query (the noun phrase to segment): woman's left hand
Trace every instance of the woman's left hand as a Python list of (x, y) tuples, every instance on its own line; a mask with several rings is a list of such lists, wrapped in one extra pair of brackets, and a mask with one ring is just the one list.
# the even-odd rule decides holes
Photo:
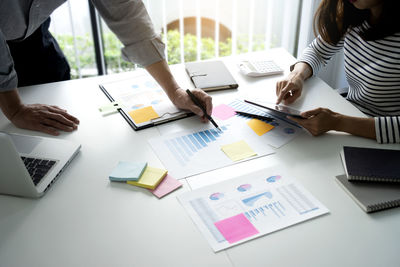
[(306, 129), (314, 136), (318, 136), (328, 131), (332, 130), (336, 130), (338, 125), (339, 121), (340, 114), (332, 111), (326, 108), (317, 108), (312, 110), (301, 113), (301, 115), (304, 119), (295, 118), (290, 116), (287, 117), (291, 120), (294, 121)]

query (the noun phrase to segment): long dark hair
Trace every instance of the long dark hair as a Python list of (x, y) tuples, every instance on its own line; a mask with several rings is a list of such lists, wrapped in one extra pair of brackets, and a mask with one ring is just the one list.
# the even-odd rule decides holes
[[(360, 26), (364, 22), (368, 20), (370, 15), (370, 11), (357, 9), (347, 0), (322, 0), (314, 17), (314, 32), (315, 34), (319, 33), (323, 40), (331, 44), (337, 44), (349, 28)], [(400, 21), (399, 16), (400, 0), (387, 0), (383, 2), (383, 8), (377, 23), (366, 29), (361, 30), (360, 34), (363, 39), (368, 41), (381, 39), (400, 31)]]

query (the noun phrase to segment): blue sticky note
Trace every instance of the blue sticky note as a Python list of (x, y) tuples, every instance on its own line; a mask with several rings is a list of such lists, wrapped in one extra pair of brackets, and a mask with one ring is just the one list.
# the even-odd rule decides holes
[(147, 167), (147, 163), (145, 162), (130, 162), (120, 161), (117, 166), (113, 169), (112, 173), (108, 176), (111, 181), (138, 181), (146, 167)]

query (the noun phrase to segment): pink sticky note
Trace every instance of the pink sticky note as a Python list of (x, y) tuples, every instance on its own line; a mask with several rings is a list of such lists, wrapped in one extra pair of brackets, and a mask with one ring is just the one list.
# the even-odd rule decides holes
[(181, 184), (179, 181), (167, 174), (167, 175), (155, 189), (149, 191), (159, 198), (161, 198), (166, 195), (173, 191), (182, 186), (182, 182)]
[(241, 214), (219, 221), (214, 223), (217, 228), (220, 232), (230, 244), (234, 243), (241, 240), (259, 233), (259, 232), (253, 225), (245, 216), (242, 212)]
[(228, 105), (222, 104), (213, 108), (212, 112), (212, 116), (215, 116), (222, 120), (225, 120), (230, 118), (236, 114), (234, 109)]

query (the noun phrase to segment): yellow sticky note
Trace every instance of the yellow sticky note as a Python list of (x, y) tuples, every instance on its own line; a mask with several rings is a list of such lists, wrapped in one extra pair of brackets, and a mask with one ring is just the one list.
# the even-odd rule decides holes
[(248, 126), (259, 136), (261, 136), (275, 127), (263, 121), (256, 119), (251, 119), (251, 120), (247, 122)]
[(149, 121), (156, 118), (159, 118), (159, 116), (155, 111), (152, 106), (148, 106), (140, 109), (134, 110), (129, 112), (129, 114), (134, 121), (134, 122), (138, 124)]
[(232, 161), (237, 161), (257, 155), (257, 153), (253, 151), (251, 147), (243, 140), (230, 144), (222, 146), (221, 149)]
[(151, 167), (147, 166), (142, 175), (139, 179), (138, 181), (127, 181), (128, 184), (146, 188), (151, 189), (155, 189), (167, 174), (167, 170)]

